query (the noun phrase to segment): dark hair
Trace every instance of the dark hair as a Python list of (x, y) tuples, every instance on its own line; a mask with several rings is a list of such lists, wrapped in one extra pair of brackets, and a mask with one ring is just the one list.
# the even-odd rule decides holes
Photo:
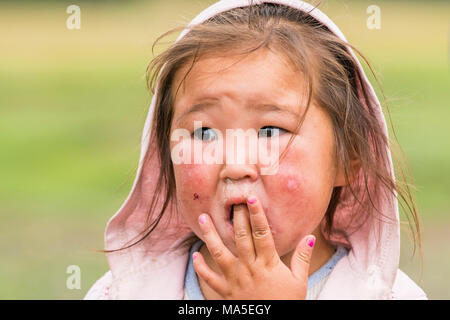
[[(177, 92), (187, 75), (198, 60), (207, 55), (220, 56), (224, 51), (228, 57), (232, 53), (242, 56), (263, 48), (271, 50), (285, 57), (302, 73), (308, 84), (308, 101), (306, 110), (296, 129), (299, 130), (312, 100), (326, 110), (333, 123), (335, 142), (335, 153), (338, 161), (342, 164), (347, 182), (347, 186), (334, 188), (325, 216), (327, 233), (340, 232), (332, 227), (334, 214), (344, 195), (352, 194), (355, 208), (354, 216), (360, 227), (369, 216), (375, 214), (387, 218), (379, 209), (381, 201), (394, 195), (405, 213), (414, 239), (414, 244), (418, 243), (421, 252), (420, 228), (417, 211), (409, 185), (400, 181), (407, 181), (402, 164), (397, 168), (402, 180), (395, 180), (391, 173), (391, 166), (388, 153), (390, 142), (377, 118), (378, 107), (371, 98), (370, 89), (362, 79), (356, 60), (347, 50), (351, 48), (360, 55), (369, 67), (372, 75), (376, 77), (367, 59), (355, 48), (332, 33), (329, 29), (306, 12), (278, 4), (264, 3), (230, 10), (219, 14), (199, 25), (192, 26), (187, 34), (153, 59), (147, 69), (147, 78), (149, 90), (157, 96), (155, 113), (152, 125), (154, 129), (150, 139), (155, 139), (158, 147), (155, 151), (159, 157), (161, 166), (156, 188), (148, 214), (148, 221), (153, 218), (139, 240), (119, 250), (131, 247), (146, 238), (155, 229), (169, 204), (174, 200), (175, 182), (170, 150), (170, 132), (173, 116), (173, 102)], [(355, 178), (352, 163), (356, 158), (359, 162), (364, 181), (364, 186), (355, 190), (350, 183)], [(191, 65), (176, 91), (173, 84), (174, 76), (180, 68)], [(164, 196), (164, 204), (158, 215), (154, 216), (155, 202), (160, 196)], [(185, 27), (173, 29), (160, 36), (154, 43), (153, 47), (164, 37)], [(389, 112), (386, 104), (385, 109)]]

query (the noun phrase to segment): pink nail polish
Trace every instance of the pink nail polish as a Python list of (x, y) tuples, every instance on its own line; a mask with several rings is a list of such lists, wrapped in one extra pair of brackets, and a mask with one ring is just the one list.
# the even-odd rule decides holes
[(196, 251), (195, 253), (193, 253), (192, 257), (194, 261), (196, 259), (198, 255)]
[(199, 223), (203, 225), (203, 223), (204, 225), (206, 221), (206, 217), (205, 214), (201, 214), (199, 217)]
[(307, 240), (307, 242), (308, 246), (312, 248), (313, 247), (315, 243), (315, 239), (313, 238), (311, 238)]
[(256, 202), (256, 198), (254, 197), (250, 197), (249, 199), (248, 197), (248, 201), (250, 204), (254, 204)]

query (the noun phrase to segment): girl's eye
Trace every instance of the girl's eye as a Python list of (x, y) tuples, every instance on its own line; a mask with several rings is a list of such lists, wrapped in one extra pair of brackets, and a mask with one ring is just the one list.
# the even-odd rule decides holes
[(277, 136), (284, 132), (286, 132), (287, 131), (283, 129), (278, 127), (272, 126), (265, 126), (259, 130), (259, 136), (265, 138), (267, 138)]
[(194, 139), (195, 138), (205, 141), (210, 141), (218, 138), (217, 137), (217, 136), (213, 129), (206, 127), (202, 127), (197, 129), (193, 132)]

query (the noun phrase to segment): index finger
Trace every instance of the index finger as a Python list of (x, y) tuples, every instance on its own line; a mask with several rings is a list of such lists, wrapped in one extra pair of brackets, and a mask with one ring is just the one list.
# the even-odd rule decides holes
[(233, 255), (224, 244), (217, 231), (213, 222), (208, 214), (202, 213), (198, 218), (199, 225), (203, 236), (203, 240), (207, 247), (208, 251), (210, 255), (225, 275), (228, 274), (230, 267), (236, 258)]
[(263, 209), (260, 201), (254, 196), (250, 196), (247, 200), (249, 211), (250, 220), (252, 231), (253, 240), (257, 259), (260, 258), (267, 262), (271, 261), (275, 257), (273, 256), (278, 256), (275, 246), (274, 240), (268, 223), (267, 218)]

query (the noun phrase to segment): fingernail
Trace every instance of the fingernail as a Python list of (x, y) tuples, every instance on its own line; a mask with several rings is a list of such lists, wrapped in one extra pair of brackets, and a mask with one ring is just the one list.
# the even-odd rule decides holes
[(192, 257), (194, 261), (197, 257), (198, 255), (198, 254), (196, 251), (195, 253), (193, 253)]
[(315, 242), (315, 241), (314, 237), (312, 237), (308, 239), (307, 242), (308, 246), (312, 248), (314, 246)]
[(248, 197), (248, 201), (250, 204), (254, 204), (256, 202), (256, 198), (254, 197), (250, 197), (249, 199)]
[(206, 220), (206, 216), (205, 214), (201, 214), (198, 219), (200, 224), (203, 224), (201, 225), (205, 224)]

